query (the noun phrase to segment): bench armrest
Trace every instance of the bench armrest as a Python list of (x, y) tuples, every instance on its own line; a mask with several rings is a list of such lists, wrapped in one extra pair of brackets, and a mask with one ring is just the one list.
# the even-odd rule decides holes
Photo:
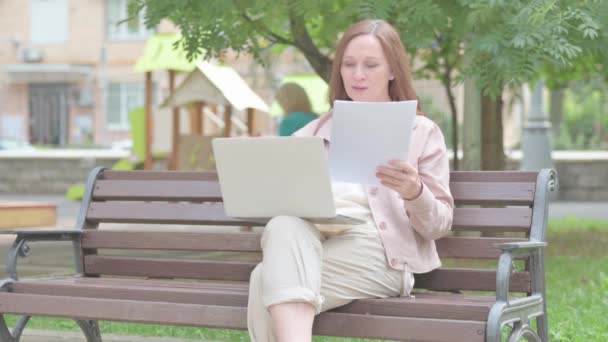
[(513, 255), (519, 256), (529, 254), (539, 249), (547, 246), (547, 242), (537, 241), (524, 241), (520, 242), (515, 242), (496, 244), (495, 246), (500, 249), (504, 252), (509, 252)]
[(19, 257), (25, 257), (29, 256), (31, 250), (27, 242), (40, 241), (70, 241), (77, 242), (83, 232), (79, 230), (69, 229), (67, 230), (25, 230), (3, 231), (0, 234), (5, 235), (17, 235), (9, 251), (6, 265), (6, 269), (9, 279), (18, 280), (17, 267), (17, 261)]
[(72, 229), (65, 229), (61, 230), (18, 230), (0, 231), (0, 235), (17, 235), (16, 240), (41, 241), (66, 241), (73, 240), (81, 235), (83, 231)]
[(546, 242), (538, 241), (525, 241), (521, 242), (517, 242), (497, 244), (495, 246), (502, 250), (499, 260), (497, 272), (497, 278), (496, 295), (497, 301), (508, 302), (508, 298), (510, 283), (510, 279), (513, 269), (513, 260), (514, 256), (531, 255), (540, 251), (548, 244)]

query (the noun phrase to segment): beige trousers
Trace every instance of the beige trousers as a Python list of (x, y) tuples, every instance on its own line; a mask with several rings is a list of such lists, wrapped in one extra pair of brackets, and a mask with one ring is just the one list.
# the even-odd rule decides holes
[(275, 304), (294, 302), (307, 302), (312, 304), (318, 313), (346, 304), (356, 299), (393, 297), (412, 291), (414, 279), (412, 273), (392, 269), (388, 264), (380, 237), (374, 225), (354, 225), (336, 235), (321, 233), (314, 224), (300, 218), (287, 216), (280, 216), (272, 219), (267, 225), (262, 236), (263, 261), (251, 273), (248, 308), (248, 327), (251, 340), (257, 342), (275, 341), (268, 307)]

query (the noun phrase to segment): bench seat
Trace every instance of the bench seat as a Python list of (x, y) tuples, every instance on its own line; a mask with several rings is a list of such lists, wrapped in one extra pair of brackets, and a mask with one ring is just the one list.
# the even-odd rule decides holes
[[(0, 301), (4, 312), (13, 314), (50, 316), (85, 319), (90, 319), (197, 326), (208, 326), (220, 328), (246, 329), (246, 312), (248, 284), (241, 282), (230, 283), (222, 282), (200, 282), (152, 279), (67, 277), (61, 278), (30, 280), (20, 280), (11, 284), (11, 293), (0, 293)], [(480, 329), (481, 333), (479, 340), (483, 340), (484, 322), (495, 300), (494, 296), (488, 296), (436, 293), (416, 293), (414, 298), (365, 299), (357, 301), (319, 316), (316, 323), (317, 331), (335, 335), (347, 335), (340, 326), (335, 327), (334, 323), (356, 315), (361, 324), (371, 324), (379, 319), (392, 318), (401, 325), (415, 324), (417, 329), (431, 329), (438, 321), (453, 320), (455, 334), (464, 329), (464, 336), (469, 334), (471, 330)], [(391, 327), (384, 338), (394, 338), (399, 335), (391, 335)], [(378, 336), (377, 330), (372, 336)]]

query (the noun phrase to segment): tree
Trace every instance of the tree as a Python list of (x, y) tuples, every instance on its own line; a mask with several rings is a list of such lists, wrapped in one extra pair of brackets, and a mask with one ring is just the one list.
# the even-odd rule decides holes
[[(454, 74), (474, 79), (483, 93), (482, 137), (483, 145), (482, 157), (484, 169), (501, 169), (504, 165), (504, 151), (502, 141), (502, 93), (505, 88), (514, 87), (536, 78), (544, 65), (567, 65), (580, 54), (581, 49), (572, 38), (574, 32), (580, 32), (582, 36), (590, 39), (597, 35), (598, 28), (596, 16), (600, 0), (461, 0), (453, 1), (431, 0), (211, 0), (202, 1), (183, 0), (129, 0), (129, 12), (132, 16), (144, 10), (146, 26), (153, 27), (166, 17), (180, 28), (183, 37), (180, 43), (192, 58), (202, 54), (206, 57), (220, 57), (227, 49), (250, 53), (262, 63), (260, 51), (274, 44), (293, 46), (301, 51), (312, 67), (323, 78), (328, 80), (332, 62), (331, 57), (338, 35), (351, 23), (364, 18), (382, 18), (394, 24), (400, 32), (405, 45), (412, 54), (426, 56), (428, 61), (435, 59), (437, 63), (427, 63), (429, 74), (444, 75), (444, 85), (459, 81), (450, 77)], [(461, 56), (466, 53), (471, 63), (461, 65)], [(434, 42), (440, 48), (432, 49)]]

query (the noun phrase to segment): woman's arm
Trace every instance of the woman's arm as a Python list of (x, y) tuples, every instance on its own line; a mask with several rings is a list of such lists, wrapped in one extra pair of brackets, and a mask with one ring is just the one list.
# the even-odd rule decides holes
[(454, 201), (449, 188), (449, 159), (443, 135), (438, 125), (433, 125), (418, 163), (418, 176), (422, 184), (422, 190), (416, 198), (410, 200), (404, 199), (406, 212), (414, 229), (426, 239), (435, 240), (444, 236), (448, 233), (452, 225)]

